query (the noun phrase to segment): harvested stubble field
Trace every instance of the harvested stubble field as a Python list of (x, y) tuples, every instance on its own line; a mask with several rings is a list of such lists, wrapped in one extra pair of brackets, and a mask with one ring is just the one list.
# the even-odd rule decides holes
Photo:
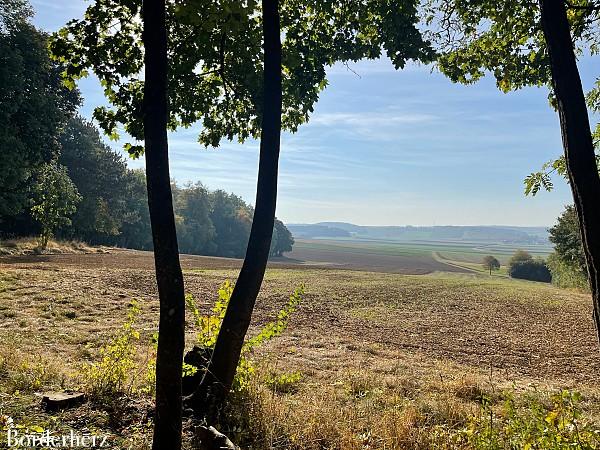
[[(268, 271), (255, 313), (253, 331), (274, 317), (297, 285), (304, 283), (307, 293), (284, 334), (252, 354), (258, 369), (246, 403), (245, 415), (232, 421), (248, 425), (228, 432), (254, 448), (431, 448), (437, 431), (462, 427), (470, 414), (478, 409), (482, 395), (493, 399), (504, 387), (521, 392), (575, 389), (583, 393), (586, 417), (597, 417), (600, 413), (600, 393), (596, 388), (600, 359), (591, 317), (590, 296), (541, 284), (464, 274), (438, 273), (426, 275), (407, 275), (327, 269), (273, 264)], [(20, 423), (42, 423), (42, 427), (99, 429), (135, 448), (148, 448), (150, 399), (134, 395), (118, 412), (87, 405), (49, 417), (41, 410), (35, 392), (53, 387), (72, 387), (75, 382), (68, 374), (76, 372), (83, 362), (98, 359), (98, 350), (123, 324), (131, 299), (138, 299), (141, 306), (140, 328), (142, 348), (156, 329), (158, 310), (151, 253), (118, 251), (111, 254), (13, 257), (0, 258), (0, 412)], [(183, 259), (186, 288), (207, 312), (222, 282), (237, 277), (237, 261), (196, 257)], [(278, 376), (300, 372), (291, 383), (272, 383)], [(188, 342), (193, 343), (194, 329), (188, 324)]]

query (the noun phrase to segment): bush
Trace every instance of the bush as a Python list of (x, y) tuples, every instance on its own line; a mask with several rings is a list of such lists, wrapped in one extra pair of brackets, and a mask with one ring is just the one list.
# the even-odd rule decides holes
[(465, 430), (461, 433), (469, 448), (487, 450), (522, 449), (545, 449), (562, 450), (572, 449), (589, 450), (598, 448), (600, 444), (599, 430), (594, 424), (584, 420), (580, 407), (581, 397), (578, 393), (565, 390), (552, 396), (549, 402), (543, 402), (538, 398), (530, 397), (520, 406), (512, 395), (508, 394), (501, 410), (493, 409), (489, 401), (483, 403), (479, 412), (471, 418)]
[[(268, 323), (262, 327), (258, 334), (244, 342), (232, 390), (237, 392), (245, 390), (254, 371), (254, 367), (246, 356), (251, 350), (278, 336), (286, 329), (290, 315), (296, 310), (304, 295), (304, 287), (301, 285), (294, 290), (285, 306), (279, 311), (276, 320)], [(186, 305), (193, 314), (195, 325), (198, 331), (197, 336), (197, 346), (201, 349), (206, 349), (208, 354), (212, 353), (228, 305), (233, 291), (233, 285), (227, 280), (218, 290), (218, 298), (213, 307), (211, 315), (202, 315), (199, 310), (194, 299), (190, 294), (186, 295)], [(188, 364), (184, 366), (184, 377), (196, 375), (196, 370)], [(206, 370), (206, 367), (198, 367), (195, 369)]]
[(555, 251), (547, 258), (547, 264), (552, 276), (552, 283), (559, 287), (566, 288), (575, 288), (589, 290), (589, 285), (586, 273), (581, 270), (578, 266), (566, 263)]
[(111, 338), (109, 342), (100, 349), (101, 360), (84, 365), (81, 372), (85, 389), (90, 398), (100, 402), (129, 394), (133, 391), (137, 364), (135, 363), (136, 344), (140, 337), (139, 333), (134, 327), (136, 320), (140, 313), (138, 302), (132, 302), (128, 312), (128, 317), (119, 333)]
[(520, 261), (512, 263), (509, 268), (509, 276), (512, 278), (543, 282), (551, 282), (552, 276), (546, 264), (543, 260), (530, 260), (528, 261)]
[(264, 381), (266, 385), (270, 388), (272, 392), (283, 393), (293, 393), (297, 392), (299, 383), (303, 377), (302, 373), (299, 371), (295, 371), (291, 372), (286, 372), (278, 374), (272, 373), (268, 375)]

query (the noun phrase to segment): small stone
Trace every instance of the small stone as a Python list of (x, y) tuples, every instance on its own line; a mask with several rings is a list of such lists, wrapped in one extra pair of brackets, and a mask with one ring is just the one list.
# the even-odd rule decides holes
[(55, 410), (64, 409), (76, 406), (82, 403), (85, 399), (85, 394), (78, 392), (47, 392), (42, 394), (42, 404), (45, 409), (50, 410)]

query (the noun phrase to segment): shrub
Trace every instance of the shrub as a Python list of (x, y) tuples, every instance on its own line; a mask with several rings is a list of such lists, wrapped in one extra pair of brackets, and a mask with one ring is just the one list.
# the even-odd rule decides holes
[(509, 276), (512, 278), (543, 282), (549, 282), (552, 280), (552, 276), (546, 264), (543, 260), (532, 260), (528, 261), (520, 261), (511, 263), (509, 270)]
[(68, 377), (60, 365), (54, 358), (49, 358), (43, 354), (32, 355), (28, 352), (24, 352), (11, 345), (0, 347), (0, 378), (2, 393), (0, 395), (22, 392), (30, 392), (37, 391), (41, 389), (62, 389), (67, 385)]
[(225, 281), (218, 290), (218, 297), (209, 315), (202, 315), (197, 306), (195, 300), (191, 294), (186, 294), (186, 304), (188, 309), (193, 313), (195, 325), (197, 329), (197, 344), (201, 347), (213, 348), (215, 344), (227, 307), (233, 291), (233, 286), (229, 281)]
[(135, 380), (135, 370), (137, 366), (135, 361), (136, 349), (135, 343), (140, 339), (140, 333), (134, 328), (135, 322), (141, 311), (137, 302), (133, 302), (129, 309), (127, 319), (119, 333), (100, 349), (101, 361), (87, 364), (81, 370), (85, 389), (90, 397), (95, 400), (108, 400), (117, 396), (128, 394), (132, 392)]
[[(304, 286), (298, 286), (291, 295), (287, 303), (279, 312), (275, 321), (268, 323), (253, 337), (245, 341), (233, 385), (233, 390), (238, 391), (246, 389), (250, 378), (254, 372), (254, 367), (246, 356), (252, 349), (278, 336), (286, 329), (290, 315), (296, 310), (304, 294)], [(186, 298), (186, 304), (193, 314), (197, 331), (197, 345), (212, 352), (228, 305), (233, 291), (233, 285), (227, 280), (218, 290), (218, 298), (212, 309), (212, 314), (206, 315), (201, 314), (192, 296), (188, 294)], [(190, 375), (196, 372), (187, 366)], [(200, 370), (206, 370), (203, 366)]]
[(48, 364), (48, 361), (43, 361), (41, 360), (34, 362), (24, 360), (17, 365), (11, 376), (11, 382), (14, 389), (25, 391), (34, 391), (46, 386), (59, 379), (60, 375), (56, 368)]
[(524, 405), (519, 405), (512, 395), (508, 394), (499, 412), (493, 409), (489, 401), (484, 402), (479, 412), (472, 417), (467, 426), (461, 433), (461, 439), (469, 448), (486, 450), (527, 449), (565, 450), (570, 449), (590, 450), (600, 446), (600, 431), (594, 424), (584, 420), (579, 406), (581, 399), (580, 394), (566, 390), (551, 396), (549, 406), (538, 398), (529, 396)]
[(589, 285), (586, 273), (577, 266), (567, 263), (555, 252), (550, 254), (547, 260), (547, 264), (552, 276), (552, 283), (563, 288), (575, 288), (589, 290)]

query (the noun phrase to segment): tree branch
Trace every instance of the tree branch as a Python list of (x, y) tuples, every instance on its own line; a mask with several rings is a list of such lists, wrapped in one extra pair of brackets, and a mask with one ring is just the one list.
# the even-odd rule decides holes
[(596, 11), (600, 11), (600, 5), (591, 4), (589, 5), (576, 5), (572, 4), (569, 0), (564, 0), (564, 2), (567, 8), (577, 10)]

